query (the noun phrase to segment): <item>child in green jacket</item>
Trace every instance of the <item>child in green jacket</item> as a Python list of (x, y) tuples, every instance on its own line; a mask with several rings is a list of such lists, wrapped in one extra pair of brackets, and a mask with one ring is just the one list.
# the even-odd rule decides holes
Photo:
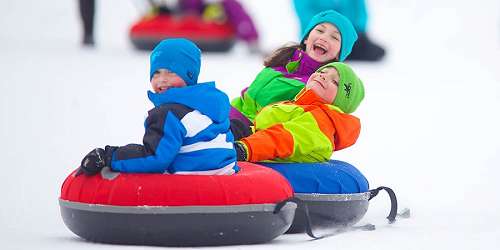
[(237, 152), (238, 160), (255, 162), (272, 160), (278, 162), (321, 162), (329, 160), (333, 152), (350, 146), (356, 142), (360, 132), (360, 122), (358, 118), (349, 114), (354, 112), (364, 98), (364, 87), (362, 82), (348, 65), (339, 62), (335, 62), (323, 66), (310, 77), (304, 89), (295, 97), (294, 101), (288, 101), (271, 104), (263, 108), (255, 117), (255, 133), (236, 142), (235, 147)]

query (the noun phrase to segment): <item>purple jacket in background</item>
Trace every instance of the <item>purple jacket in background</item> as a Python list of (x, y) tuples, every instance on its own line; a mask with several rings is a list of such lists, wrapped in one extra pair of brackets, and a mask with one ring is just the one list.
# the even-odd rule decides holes
[(201, 14), (203, 10), (203, 0), (180, 0), (178, 1), (179, 7), (183, 13), (187, 12), (198, 13), (196, 14)]
[(223, 0), (222, 3), (226, 12), (228, 19), (234, 26), (236, 30), (236, 34), (238, 38), (246, 42), (250, 43), (258, 41), (258, 36), (257, 31), (254, 24), (252, 20), (248, 14), (243, 8), (239, 2), (235, 0)]
[[(235, 27), (236, 35), (239, 39), (249, 43), (256, 42), (258, 39), (258, 34), (254, 24), (248, 13), (244, 10), (242, 6), (238, 1), (234, 0), (222, 0), (221, 3), (224, 9), (228, 19), (231, 24)], [(183, 12), (187, 12), (202, 13), (203, 9), (204, 0), (179, 0), (179, 4), (180, 8)]]

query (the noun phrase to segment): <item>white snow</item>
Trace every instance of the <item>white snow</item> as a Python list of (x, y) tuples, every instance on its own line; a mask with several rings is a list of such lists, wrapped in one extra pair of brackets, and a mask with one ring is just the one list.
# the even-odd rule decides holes
[[(500, 172), (500, 2), (496, 0), (470, 1), (448, 0), (437, 1), (425, 0), (369, 0), (371, 15), (370, 30), (373, 38), (386, 46), (389, 56), (381, 63), (351, 63), (366, 84), (366, 98), (356, 113), (362, 120), (363, 129), (358, 143), (352, 147), (334, 154), (334, 158), (347, 161), (358, 167), (368, 178), (372, 188), (383, 184), (396, 190), (401, 208), (410, 207), (412, 216), (389, 226), (384, 219), (390, 209), (387, 195), (381, 194), (370, 203), (370, 209), (361, 223), (374, 223), (378, 229), (372, 232), (358, 231), (347, 232), (322, 240), (312, 241), (305, 235), (284, 235), (267, 244), (235, 247), (239, 249), (421, 249), (497, 249), (500, 244), (500, 199), (498, 184)], [(96, 49), (84, 49), (79, 46), (80, 28), (76, 1), (61, 0), (43, 1), (0, 1), (0, 118), (1, 148), (0, 189), (0, 244), (3, 249), (120, 249), (125, 247), (85, 242), (69, 231), (62, 222), (57, 201), (61, 185), (67, 174), (79, 164), (82, 157), (93, 148), (107, 144), (118, 145), (141, 141), (143, 121), (150, 106), (146, 96), (148, 88), (148, 53), (135, 51), (127, 40), (128, 27), (140, 15), (133, 1), (97, 0)], [(261, 68), (263, 58), (248, 54), (244, 45), (238, 45), (228, 54), (204, 54), (201, 81), (213, 80), (231, 97), (235, 97), (243, 87), (247, 86)], [(269, 51), (289, 41), (297, 40), (297, 23), (288, 0), (260, 1), (241, 1), (254, 16), (261, 32), (263, 48)], [(148, 248), (128, 246), (128, 250)]]

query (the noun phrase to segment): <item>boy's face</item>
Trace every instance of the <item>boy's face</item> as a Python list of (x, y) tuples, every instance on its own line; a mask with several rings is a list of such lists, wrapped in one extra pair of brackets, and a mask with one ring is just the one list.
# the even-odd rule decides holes
[(311, 30), (308, 36), (304, 41), (306, 48), (306, 53), (313, 59), (318, 62), (323, 63), (331, 61), (338, 58), (341, 46), (341, 35), (338, 29), (334, 25), (325, 22), (317, 25)]
[(308, 80), (306, 84), (306, 89), (310, 89), (315, 92), (315, 94), (319, 96), (325, 103), (330, 104), (334, 102), (337, 92), (338, 88), (338, 84), (340, 80), (340, 77), (337, 70), (333, 67), (329, 67), (321, 70), (321, 71), (313, 73)]
[(155, 93), (162, 93), (166, 91), (171, 88), (185, 87), (186, 85), (185, 81), (180, 77), (176, 74), (165, 69), (160, 69), (155, 72), (151, 81), (152, 88)]

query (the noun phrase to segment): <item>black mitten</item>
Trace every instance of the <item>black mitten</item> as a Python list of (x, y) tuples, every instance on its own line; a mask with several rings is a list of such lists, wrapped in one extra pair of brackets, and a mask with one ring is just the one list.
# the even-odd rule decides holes
[(248, 161), (248, 154), (246, 146), (241, 142), (238, 141), (234, 143), (234, 149), (236, 150), (237, 160), (240, 161)]
[(248, 126), (243, 122), (237, 119), (231, 119), (230, 122), (230, 129), (234, 137), (234, 140), (237, 141), (243, 138), (250, 136), (252, 133), (252, 131), (250, 127)]
[(94, 175), (100, 172), (105, 166), (105, 150), (101, 148), (96, 148), (87, 154), (83, 159), (81, 163), (80, 168), (78, 172), (79, 173), (83, 172), (85, 175), (89, 176)]
[(105, 149), (99, 148), (94, 149), (85, 156), (82, 161), (79, 169), (77, 175), (83, 173), (88, 176), (94, 175), (98, 173), (106, 166), (110, 166), (112, 155), (114, 151), (115, 151), (117, 147), (106, 146)]

